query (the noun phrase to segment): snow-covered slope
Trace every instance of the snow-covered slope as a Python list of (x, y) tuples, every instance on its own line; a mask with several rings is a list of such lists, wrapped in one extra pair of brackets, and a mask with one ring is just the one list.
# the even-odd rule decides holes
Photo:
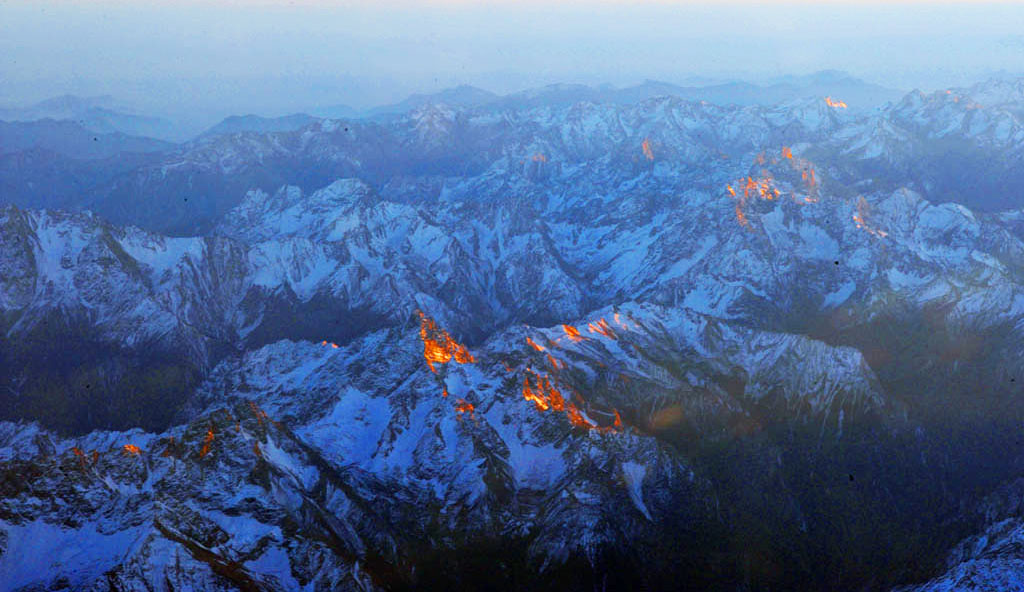
[[(194, 143), (158, 165), (135, 169), (95, 202), (120, 221), (178, 217), (210, 232), (172, 237), (89, 213), (9, 207), (0, 212), (0, 420), (0, 580), (13, 588), (132, 589), (401, 589), (418, 586), (473, 587), (486, 563), (503, 587), (588, 589), (640, 581), (653, 590), (684, 577), (729, 582), (723, 587), (884, 586), (936, 576), (908, 556), (948, 544), (944, 520), (1016, 470), (1019, 360), (1024, 351), (1024, 214), (940, 199), (946, 181), (963, 190), (978, 169), (957, 172), (942, 160), (952, 154), (1000, 154), (984, 171), (1012, 170), (1023, 144), (1012, 89), (995, 86), (907, 97), (886, 109), (860, 116), (817, 98), (768, 107), (725, 107), (658, 97), (627, 106), (589, 103), (508, 111), (458, 109), (429, 104), (383, 122), (318, 121), (295, 132), (227, 134)], [(989, 570), (993, 582), (1015, 566), (972, 551), (956, 569)], [(884, 563), (860, 528), (891, 523), (892, 547)], [(998, 523), (987, 540), (1011, 540), (1016, 527)], [(985, 204), (1016, 203), (1017, 193), (993, 193)], [(935, 516), (910, 519), (921, 503), (933, 504)], [(993, 441), (1003, 448), (997, 459), (978, 452)], [(1004, 98), (979, 107), (969, 93)]]

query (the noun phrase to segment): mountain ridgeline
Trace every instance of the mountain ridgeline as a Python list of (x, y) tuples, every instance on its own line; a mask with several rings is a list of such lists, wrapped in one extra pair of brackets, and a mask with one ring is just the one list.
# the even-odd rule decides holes
[(0, 375), (0, 578), (11, 590), (48, 588), (140, 590), (673, 589), (995, 590), (1020, 584), (1024, 387), (1024, 81), (992, 81), (965, 89), (909, 94), (875, 110), (855, 110), (841, 93), (771, 104), (723, 105), (671, 97), (522, 104), (464, 89), (456, 106), (416, 100), (396, 112), (361, 120), (233, 120), (225, 130), (170, 148), (75, 157), (32, 146), (0, 155)]

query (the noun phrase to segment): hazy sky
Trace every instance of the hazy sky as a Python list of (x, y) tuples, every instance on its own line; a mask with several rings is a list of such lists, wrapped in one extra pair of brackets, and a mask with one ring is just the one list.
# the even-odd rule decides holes
[(556, 81), (629, 84), (652, 78), (685, 84), (690, 76), (756, 79), (828, 69), (843, 69), (866, 79), (902, 89), (964, 84), (998, 70), (1024, 72), (1024, 3), (934, 3), (919, 1), (864, 2), (827, 0), (742, 2), (530, 0), (465, 1), (193, 0), (0, 0), (0, 103), (24, 103), (63, 93), (112, 95), (150, 110), (278, 114), (336, 103), (364, 107), (400, 99), (406, 94), (468, 83), (502, 93)]

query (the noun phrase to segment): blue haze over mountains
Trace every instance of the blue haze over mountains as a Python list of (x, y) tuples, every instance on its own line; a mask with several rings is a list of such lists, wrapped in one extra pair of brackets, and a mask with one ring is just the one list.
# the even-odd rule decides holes
[[(342, 104), (309, 108), (307, 112), (279, 116), (233, 115), (205, 129), (198, 126), (201, 120), (168, 118), (143, 114), (110, 96), (86, 97), (67, 95), (51, 98), (29, 106), (0, 107), (0, 122), (29, 122), (48, 119), (75, 122), (88, 131), (104, 134), (117, 132), (130, 136), (150, 137), (171, 142), (183, 142), (199, 136), (244, 131), (292, 131), (311, 121), (315, 117), (342, 119), (369, 118), (400, 114), (429, 103), (443, 104), (455, 107), (480, 107), (494, 109), (520, 109), (533, 107), (566, 105), (581, 101), (629, 104), (657, 96), (675, 96), (689, 100), (702, 100), (725, 105), (767, 105), (790, 99), (824, 95), (830, 93), (849, 98), (853, 105), (876, 107), (902, 96), (903, 92), (862, 81), (838, 71), (823, 71), (811, 75), (785, 77), (762, 84), (736, 81), (718, 82), (706, 81), (698, 86), (684, 86), (651, 80), (636, 85), (617, 88), (609, 84), (593, 87), (581, 84), (558, 84), (502, 95), (468, 85), (464, 85), (428, 94), (414, 94), (402, 101), (361, 110)], [(21, 145), (11, 138), (2, 149), (8, 151)]]

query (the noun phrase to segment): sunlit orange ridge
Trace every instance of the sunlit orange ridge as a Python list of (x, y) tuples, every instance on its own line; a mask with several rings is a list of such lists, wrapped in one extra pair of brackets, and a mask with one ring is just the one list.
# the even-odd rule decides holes
[[(781, 192), (775, 185), (775, 180), (765, 169), (757, 180), (750, 176), (737, 182), (737, 186), (742, 188), (742, 197), (731, 183), (725, 186), (727, 193), (736, 200), (735, 207), (735, 216), (739, 225), (750, 228), (746, 212), (747, 203), (753, 198), (771, 201), (781, 197)], [(816, 196), (817, 182), (814, 166), (804, 159), (796, 159), (788, 146), (783, 146), (781, 150), (782, 163), (788, 161), (793, 169), (800, 170), (802, 179), (806, 187), (807, 195), (803, 197), (802, 203), (814, 203), (818, 201)], [(755, 158), (755, 163), (764, 164), (767, 160), (763, 152)], [(771, 158), (771, 164), (779, 164), (777, 158)], [(799, 203), (798, 197), (795, 193), (792, 198)]]
[(436, 323), (422, 312), (418, 311), (420, 318), (420, 336), (424, 346), (424, 357), (432, 372), (437, 373), (436, 364), (446, 364), (454, 359), (458, 364), (475, 363), (475, 359), (465, 346), (452, 338), (448, 332), (438, 327)]
[(645, 138), (642, 143), (642, 150), (645, 157), (650, 161), (654, 161), (654, 156), (649, 138)]
[[(530, 368), (525, 369), (522, 386), (522, 393), (525, 400), (533, 403), (538, 412), (552, 411), (563, 412), (573, 426), (603, 432), (613, 432), (622, 430), (621, 416), (617, 410), (613, 410), (615, 419), (613, 425), (601, 427), (586, 418), (581, 410), (571, 399), (576, 398), (582, 402), (582, 397), (569, 386), (561, 384), (557, 376), (559, 370), (567, 368), (566, 362), (557, 360), (550, 352), (545, 354), (554, 374), (536, 371)], [(589, 322), (587, 326), (589, 331), (615, 341), (619, 337), (605, 318), (601, 318), (594, 322)], [(587, 339), (573, 325), (563, 324), (561, 326), (566, 338), (573, 342), (580, 342)], [(629, 329), (619, 313), (614, 313), (614, 322), (625, 331)], [(541, 353), (546, 349), (527, 337), (526, 343)], [(568, 393), (568, 397), (563, 392)]]
[(825, 101), (827, 105), (833, 108), (839, 108), (846, 109), (848, 104), (844, 103), (846, 102), (833, 100), (831, 97), (825, 97)]

